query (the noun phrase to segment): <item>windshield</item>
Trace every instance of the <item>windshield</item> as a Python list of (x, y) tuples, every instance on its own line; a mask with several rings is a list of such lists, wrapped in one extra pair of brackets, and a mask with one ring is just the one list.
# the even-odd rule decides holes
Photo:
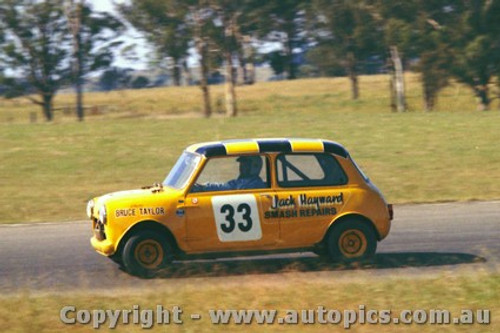
[(201, 156), (193, 153), (188, 152), (184, 152), (180, 157), (164, 181), (162, 185), (178, 189), (180, 189), (186, 186), (187, 181), (189, 180), (192, 174), (197, 167), (201, 160)]

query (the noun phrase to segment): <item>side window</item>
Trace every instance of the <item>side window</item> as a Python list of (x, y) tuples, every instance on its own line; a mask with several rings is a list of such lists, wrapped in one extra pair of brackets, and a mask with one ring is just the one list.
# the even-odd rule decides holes
[(321, 153), (315, 154), (280, 154), (277, 158), (277, 178), (279, 186), (284, 187), (322, 186), (326, 186), (343, 185), (347, 183), (347, 177), (339, 164), (333, 155)]
[(269, 173), (269, 166), (268, 159), (263, 156), (251, 155), (219, 157), (208, 160), (191, 190), (191, 192), (198, 192), (252, 189), (265, 188), (269, 187), (268, 177)]

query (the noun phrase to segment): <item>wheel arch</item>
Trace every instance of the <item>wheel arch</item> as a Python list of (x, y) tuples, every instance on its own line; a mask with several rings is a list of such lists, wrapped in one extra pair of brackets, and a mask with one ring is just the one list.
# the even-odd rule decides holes
[(144, 230), (156, 232), (166, 237), (170, 244), (173, 248), (176, 253), (181, 252), (181, 251), (173, 234), (168, 227), (161, 223), (153, 220), (145, 220), (135, 224), (128, 229), (119, 241), (117, 249), (114, 255), (121, 256), (122, 255), (123, 249), (128, 240), (134, 235)]
[(348, 213), (337, 218), (331, 222), (322, 239), (320, 243), (324, 244), (329, 234), (333, 229), (341, 224), (348, 223), (353, 220), (356, 220), (366, 224), (372, 229), (376, 237), (377, 241), (381, 241), (381, 236), (374, 224), (370, 219), (365, 216), (361, 214), (355, 213)]

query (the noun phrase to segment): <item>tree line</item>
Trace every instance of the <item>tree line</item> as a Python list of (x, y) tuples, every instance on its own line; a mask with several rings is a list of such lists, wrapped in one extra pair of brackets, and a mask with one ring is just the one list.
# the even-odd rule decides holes
[(94, 11), (90, 2), (83, 0), (0, 0), (0, 82), (5, 97), (24, 97), (41, 106), (45, 117), (49, 121), (53, 119), (52, 101), (60, 87), (73, 85), (76, 92), (76, 113), (79, 120), (84, 120), (83, 97), (84, 78), (91, 72), (109, 68), (113, 60), (113, 50), (127, 47), (118, 38), (130, 24), (140, 31), (154, 48), (158, 62), (170, 59), (174, 84), (181, 85), (183, 75), (192, 81), (189, 66), (190, 50), (194, 50), (199, 63), (197, 67), (204, 115), (209, 118), (212, 113), (209, 80), (209, 75), (214, 69), (223, 68), (225, 75), (225, 108), (228, 116), (236, 116), (238, 112), (235, 84), (251, 84), (255, 82), (255, 63), (262, 57), (259, 45), (271, 44), (279, 46), (277, 51), (268, 54), (266, 59), (277, 73), (285, 73), (287, 79), (296, 79), (300, 73), (298, 54), (304, 54), (310, 72), (318, 76), (342, 75), (349, 79), (353, 100), (360, 97), (358, 78), (369, 61), (391, 73), (391, 105), (394, 110), (405, 111), (404, 69), (420, 72), (425, 110), (433, 110), (439, 92), (454, 79), (470, 87), (478, 101), (478, 109), (487, 110), (495, 97), (491, 91), (492, 84), (500, 85), (500, 0), (220, 0), (133, 0), (116, 5), (116, 14)]

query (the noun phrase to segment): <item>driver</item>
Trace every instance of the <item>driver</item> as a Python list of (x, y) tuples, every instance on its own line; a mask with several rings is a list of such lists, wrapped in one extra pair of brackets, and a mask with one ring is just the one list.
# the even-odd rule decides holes
[(241, 156), (236, 159), (239, 163), (239, 177), (235, 179), (231, 180), (226, 183), (209, 183), (202, 185), (196, 183), (192, 190), (193, 192), (210, 191), (245, 189), (254, 189), (267, 187), (266, 183), (261, 179), (259, 175), (262, 169), (263, 163), (260, 156)]

